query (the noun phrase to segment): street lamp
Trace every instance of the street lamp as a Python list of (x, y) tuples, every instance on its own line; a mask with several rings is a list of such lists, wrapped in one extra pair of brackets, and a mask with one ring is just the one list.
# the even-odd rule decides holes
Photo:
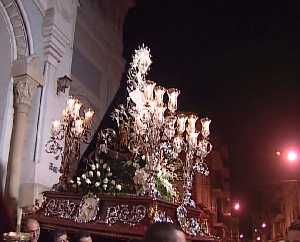
[(291, 162), (295, 162), (298, 158), (298, 153), (296, 151), (292, 150), (290, 150), (289, 152), (288, 150), (287, 156), (287, 160)]
[(275, 152), (276, 156), (278, 156), (278, 157), (283, 155), (283, 159), (284, 159), (292, 163), (298, 160), (299, 158), (299, 152), (297, 150), (293, 149), (288, 149), (288, 150), (284, 152), (278, 151)]
[(240, 209), (240, 204), (241, 203), (237, 202), (234, 204), (234, 209), (235, 211), (239, 211)]

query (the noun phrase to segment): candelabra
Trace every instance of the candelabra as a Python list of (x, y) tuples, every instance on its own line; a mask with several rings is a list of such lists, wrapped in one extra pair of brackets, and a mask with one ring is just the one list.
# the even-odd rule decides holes
[(183, 160), (183, 172), (184, 184), (183, 205), (195, 207), (195, 203), (191, 197), (192, 182), (195, 171), (202, 174), (207, 175), (209, 174), (209, 171), (204, 159), (212, 150), (212, 146), (208, 139), (209, 133), (210, 135), (209, 126), (211, 121), (207, 118), (203, 118), (199, 121), (201, 121), (202, 128), (201, 132), (202, 138), (198, 138), (200, 133), (196, 131), (196, 122), (198, 118), (196, 115), (192, 114), (187, 117), (186, 115), (180, 115), (177, 119), (178, 135), (174, 139), (175, 144), (178, 152), (182, 152), (185, 154)]
[(51, 131), (51, 135), (50, 139), (46, 144), (46, 152), (51, 153), (55, 155), (55, 159), (61, 159), (61, 165), (59, 170), (61, 174), (58, 185), (57, 183), (54, 188), (60, 190), (65, 190), (67, 184), (74, 174), (72, 168), (72, 162), (78, 161), (80, 157), (80, 143), (88, 143), (88, 139), (90, 135), (92, 120), (94, 113), (91, 109), (83, 110), (82, 104), (77, 98), (70, 97), (67, 101), (67, 105), (63, 112), (63, 119), (53, 121)]
[[(176, 161), (181, 161), (183, 172), (184, 185), (183, 204), (195, 207), (195, 203), (191, 198), (191, 192), (193, 176), (195, 171), (208, 175), (209, 171), (204, 159), (211, 150), (212, 146), (208, 140), (210, 120), (206, 118), (201, 119), (202, 130), (201, 131), (202, 139), (196, 129), (197, 116), (193, 114), (187, 115), (177, 111), (177, 101), (180, 91), (175, 88), (167, 89), (151, 81), (145, 79), (152, 61), (149, 49), (143, 46), (136, 50), (128, 74), (128, 85), (127, 89), (129, 94), (126, 106), (121, 105), (113, 111), (112, 117), (117, 123), (122, 144), (133, 154), (133, 160), (142, 158), (146, 164), (144, 168), (140, 169), (139, 174), (140, 185), (143, 186), (143, 194), (155, 197), (160, 197), (159, 191), (155, 182), (159, 174), (163, 173), (168, 177), (174, 177), (176, 168), (175, 165)], [(108, 139), (108, 132), (102, 132), (102, 139)], [(166, 184), (166, 190), (171, 189), (169, 184)], [(168, 99), (164, 98), (167, 93)], [(109, 129), (110, 133), (116, 134)]]

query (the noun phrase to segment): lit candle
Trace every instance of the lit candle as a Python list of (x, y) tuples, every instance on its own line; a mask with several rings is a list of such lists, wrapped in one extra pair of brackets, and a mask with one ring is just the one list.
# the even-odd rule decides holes
[(61, 125), (59, 120), (56, 120), (52, 122), (52, 129), (51, 129), (53, 133), (54, 134), (58, 132), (60, 128), (60, 124)]
[(89, 110), (85, 112), (85, 119), (86, 121), (90, 121), (92, 118), (94, 114), (94, 111), (90, 109), (87, 109)]
[(22, 214), (22, 208), (17, 208), (17, 225), (16, 232), (19, 233), (20, 233), (21, 228)]
[(194, 148), (197, 146), (197, 141), (199, 133), (197, 132), (193, 133), (191, 133), (187, 134), (187, 140), (190, 146)]
[(154, 89), (155, 97), (155, 99), (157, 103), (157, 105), (162, 106), (163, 106), (163, 99), (166, 89), (164, 87), (160, 86), (156, 86)]
[(136, 89), (133, 91), (129, 92), (129, 96), (130, 98), (136, 106), (138, 112), (140, 112), (140, 111), (143, 107), (145, 103), (145, 98), (144, 93), (139, 90), (140, 89)]
[(177, 118), (177, 130), (179, 134), (182, 134), (185, 130), (186, 123), (187, 119), (187, 116), (184, 114), (179, 114)]
[(211, 120), (207, 118), (203, 118), (199, 121), (201, 121), (202, 127), (202, 133), (203, 137), (207, 138), (209, 136), (210, 132), (209, 128), (211, 121)]
[(79, 112), (82, 105), (82, 103), (81, 103), (77, 100), (75, 104), (74, 105), (73, 113), (73, 117), (79, 117)]
[(146, 84), (144, 90), (144, 94), (146, 101), (150, 101), (153, 100), (153, 92), (154, 88), (156, 85), (156, 83), (152, 81), (148, 80), (147, 82), (146, 80)]
[(69, 112), (73, 112), (74, 106), (76, 99), (72, 97), (70, 97), (67, 102), (67, 107), (69, 111)]
[(177, 109), (177, 99), (180, 93), (181, 92), (177, 89), (173, 88), (170, 89), (169, 88), (167, 92), (169, 100), (168, 101), (168, 108), (172, 113), (176, 111)]
[(186, 131), (190, 134), (194, 133), (196, 128), (195, 129), (196, 125), (196, 122), (198, 119), (197, 115), (193, 114), (192, 114), (188, 116), (188, 125)]
[(156, 106), (155, 109), (155, 116), (159, 124), (162, 124), (164, 121), (164, 114), (166, 110), (166, 107), (162, 106)]

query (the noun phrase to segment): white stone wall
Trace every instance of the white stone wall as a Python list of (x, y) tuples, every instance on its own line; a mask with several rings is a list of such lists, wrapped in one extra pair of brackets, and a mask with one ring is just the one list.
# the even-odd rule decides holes
[(12, 114), (12, 82), (10, 74), (11, 63), (13, 59), (12, 51), (13, 47), (11, 43), (9, 28), (7, 22), (5, 10), (3, 5), (0, 5), (0, 51), (1, 55), (0, 62), (0, 176), (1, 180), (0, 184), (4, 184), (7, 164), (8, 159), (9, 145), (11, 132)]
[(95, 126), (98, 126), (106, 110), (113, 98), (118, 88), (124, 69), (124, 60), (122, 56), (123, 47), (122, 42), (122, 35), (121, 30), (115, 27), (116, 23), (111, 15), (114, 10), (117, 6), (112, 4), (105, 9), (103, 5), (106, 1), (87, 0), (81, 2), (81, 6), (78, 10), (78, 15), (76, 25), (74, 48), (74, 53), (72, 67), (72, 76), (73, 80), (70, 92), (74, 95), (79, 96), (92, 105), (96, 112), (96, 119)]

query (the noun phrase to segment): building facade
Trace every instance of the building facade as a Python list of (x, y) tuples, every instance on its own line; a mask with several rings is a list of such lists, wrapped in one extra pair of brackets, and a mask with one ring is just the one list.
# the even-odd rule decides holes
[[(1, 187), (7, 195), (19, 202), (21, 207), (33, 204), (34, 200), (39, 197), (42, 191), (47, 190), (58, 181), (58, 172), (59, 162), (45, 151), (45, 144), (49, 139), (52, 120), (62, 118), (62, 111), (70, 94), (76, 96), (96, 112), (95, 128), (97, 127), (118, 88), (124, 69), (125, 61), (122, 56), (123, 48), (122, 40), (124, 19), (133, 2), (128, 0), (124, 1), (110, 0), (86, 0), (82, 1), (74, 0), (0, 0), (0, 7), (0, 105), (0, 161)], [(65, 88), (61, 88), (61, 81), (72, 80)]]
[[(300, 215), (299, 204), (299, 182), (296, 180), (284, 180), (278, 183), (273, 184), (257, 189), (256, 193), (258, 198), (257, 203), (256, 213), (253, 214), (253, 240), (256, 241), (258, 237), (261, 237), (262, 241), (293, 241), (300, 240), (300, 232), (299, 219)], [(265, 222), (265, 226), (261, 225)]]
[(210, 167), (210, 176), (196, 175), (195, 182), (195, 191), (194, 195), (198, 205), (210, 214), (209, 228), (211, 233), (219, 237), (221, 241), (239, 241), (239, 222), (233, 211), (233, 202), (231, 197), (230, 184), (230, 170), (227, 163), (228, 159), (228, 150), (226, 145), (221, 145), (216, 142), (216, 146), (208, 158), (208, 163)]

